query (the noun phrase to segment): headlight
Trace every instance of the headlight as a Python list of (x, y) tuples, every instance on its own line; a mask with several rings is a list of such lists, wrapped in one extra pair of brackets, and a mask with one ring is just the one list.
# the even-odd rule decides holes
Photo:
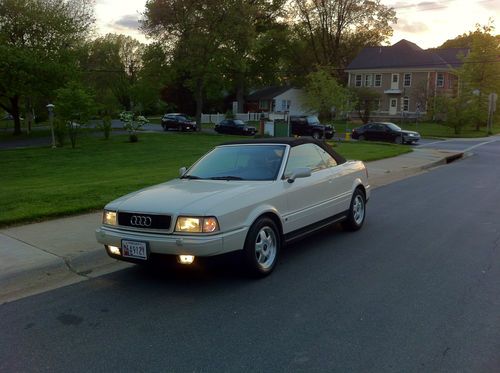
[(117, 215), (115, 211), (111, 211), (105, 210), (103, 212), (103, 224), (112, 225), (117, 225)]
[(215, 217), (195, 217), (181, 216), (177, 218), (175, 231), (179, 232), (194, 233), (211, 233), (215, 232), (219, 230), (218, 222)]

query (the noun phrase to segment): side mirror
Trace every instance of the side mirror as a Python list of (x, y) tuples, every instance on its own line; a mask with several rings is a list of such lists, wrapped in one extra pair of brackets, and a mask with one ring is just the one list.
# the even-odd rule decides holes
[(302, 168), (297, 168), (293, 170), (290, 176), (287, 180), (288, 183), (292, 183), (296, 180), (294, 179), (301, 178), (310, 177), (311, 175), (311, 169), (306, 167)]
[(186, 167), (182, 167), (179, 169), (179, 173), (181, 177), (186, 173), (187, 169)]

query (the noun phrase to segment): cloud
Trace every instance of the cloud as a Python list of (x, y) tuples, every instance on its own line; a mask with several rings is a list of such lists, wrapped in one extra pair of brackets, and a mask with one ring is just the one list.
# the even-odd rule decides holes
[(132, 14), (123, 16), (118, 20), (111, 24), (110, 25), (111, 27), (119, 29), (122, 29), (137, 30), (139, 26), (138, 17), (137, 15)]
[(500, 12), (500, 1), (490, 0), (481, 0), (477, 3), (482, 7), (493, 13), (498, 12)]
[(404, 32), (416, 34), (425, 32), (429, 30), (429, 28), (425, 23), (421, 22), (414, 22), (408, 21), (404, 19), (400, 19), (397, 24), (393, 26), (396, 30)]

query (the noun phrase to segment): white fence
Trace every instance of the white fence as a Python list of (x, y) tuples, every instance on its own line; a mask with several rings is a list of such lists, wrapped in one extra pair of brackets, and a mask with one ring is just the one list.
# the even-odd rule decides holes
[[(238, 113), (234, 114), (234, 118), (242, 120), (246, 122), (249, 121), (258, 121), (261, 119), (261, 115), (264, 114), (264, 118), (271, 120), (271, 121), (279, 119), (286, 120), (287, 118), (287, 113), (256, 113), (249, 112), (247, 113)], [(201, 114), (201, 123), (210, 123), (217, 124), (221, 122), (221, 121), (225, 119), (225, 114), (221, 113), (214, 114)]]

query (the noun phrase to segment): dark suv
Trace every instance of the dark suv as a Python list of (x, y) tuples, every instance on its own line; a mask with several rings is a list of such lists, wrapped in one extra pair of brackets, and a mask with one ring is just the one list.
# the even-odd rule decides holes
[(163, 116), (161, 120), (161, 125), (165, 131), (169, 129), (175, 129), (179, 131), (196, 131), (196, 122), (190, 119), (187, 115), (180, 113), (168, 113)]
[(292, 135), (311, 136), (316, 139), (322, 138), (323, 136), (327, 139), (333, 138), (335, 131), (334, 127), (329, 125), (322, 125), (316, 116), (310, 116), (305, 115), (301, 116), (290, 116), (290, 124)]

